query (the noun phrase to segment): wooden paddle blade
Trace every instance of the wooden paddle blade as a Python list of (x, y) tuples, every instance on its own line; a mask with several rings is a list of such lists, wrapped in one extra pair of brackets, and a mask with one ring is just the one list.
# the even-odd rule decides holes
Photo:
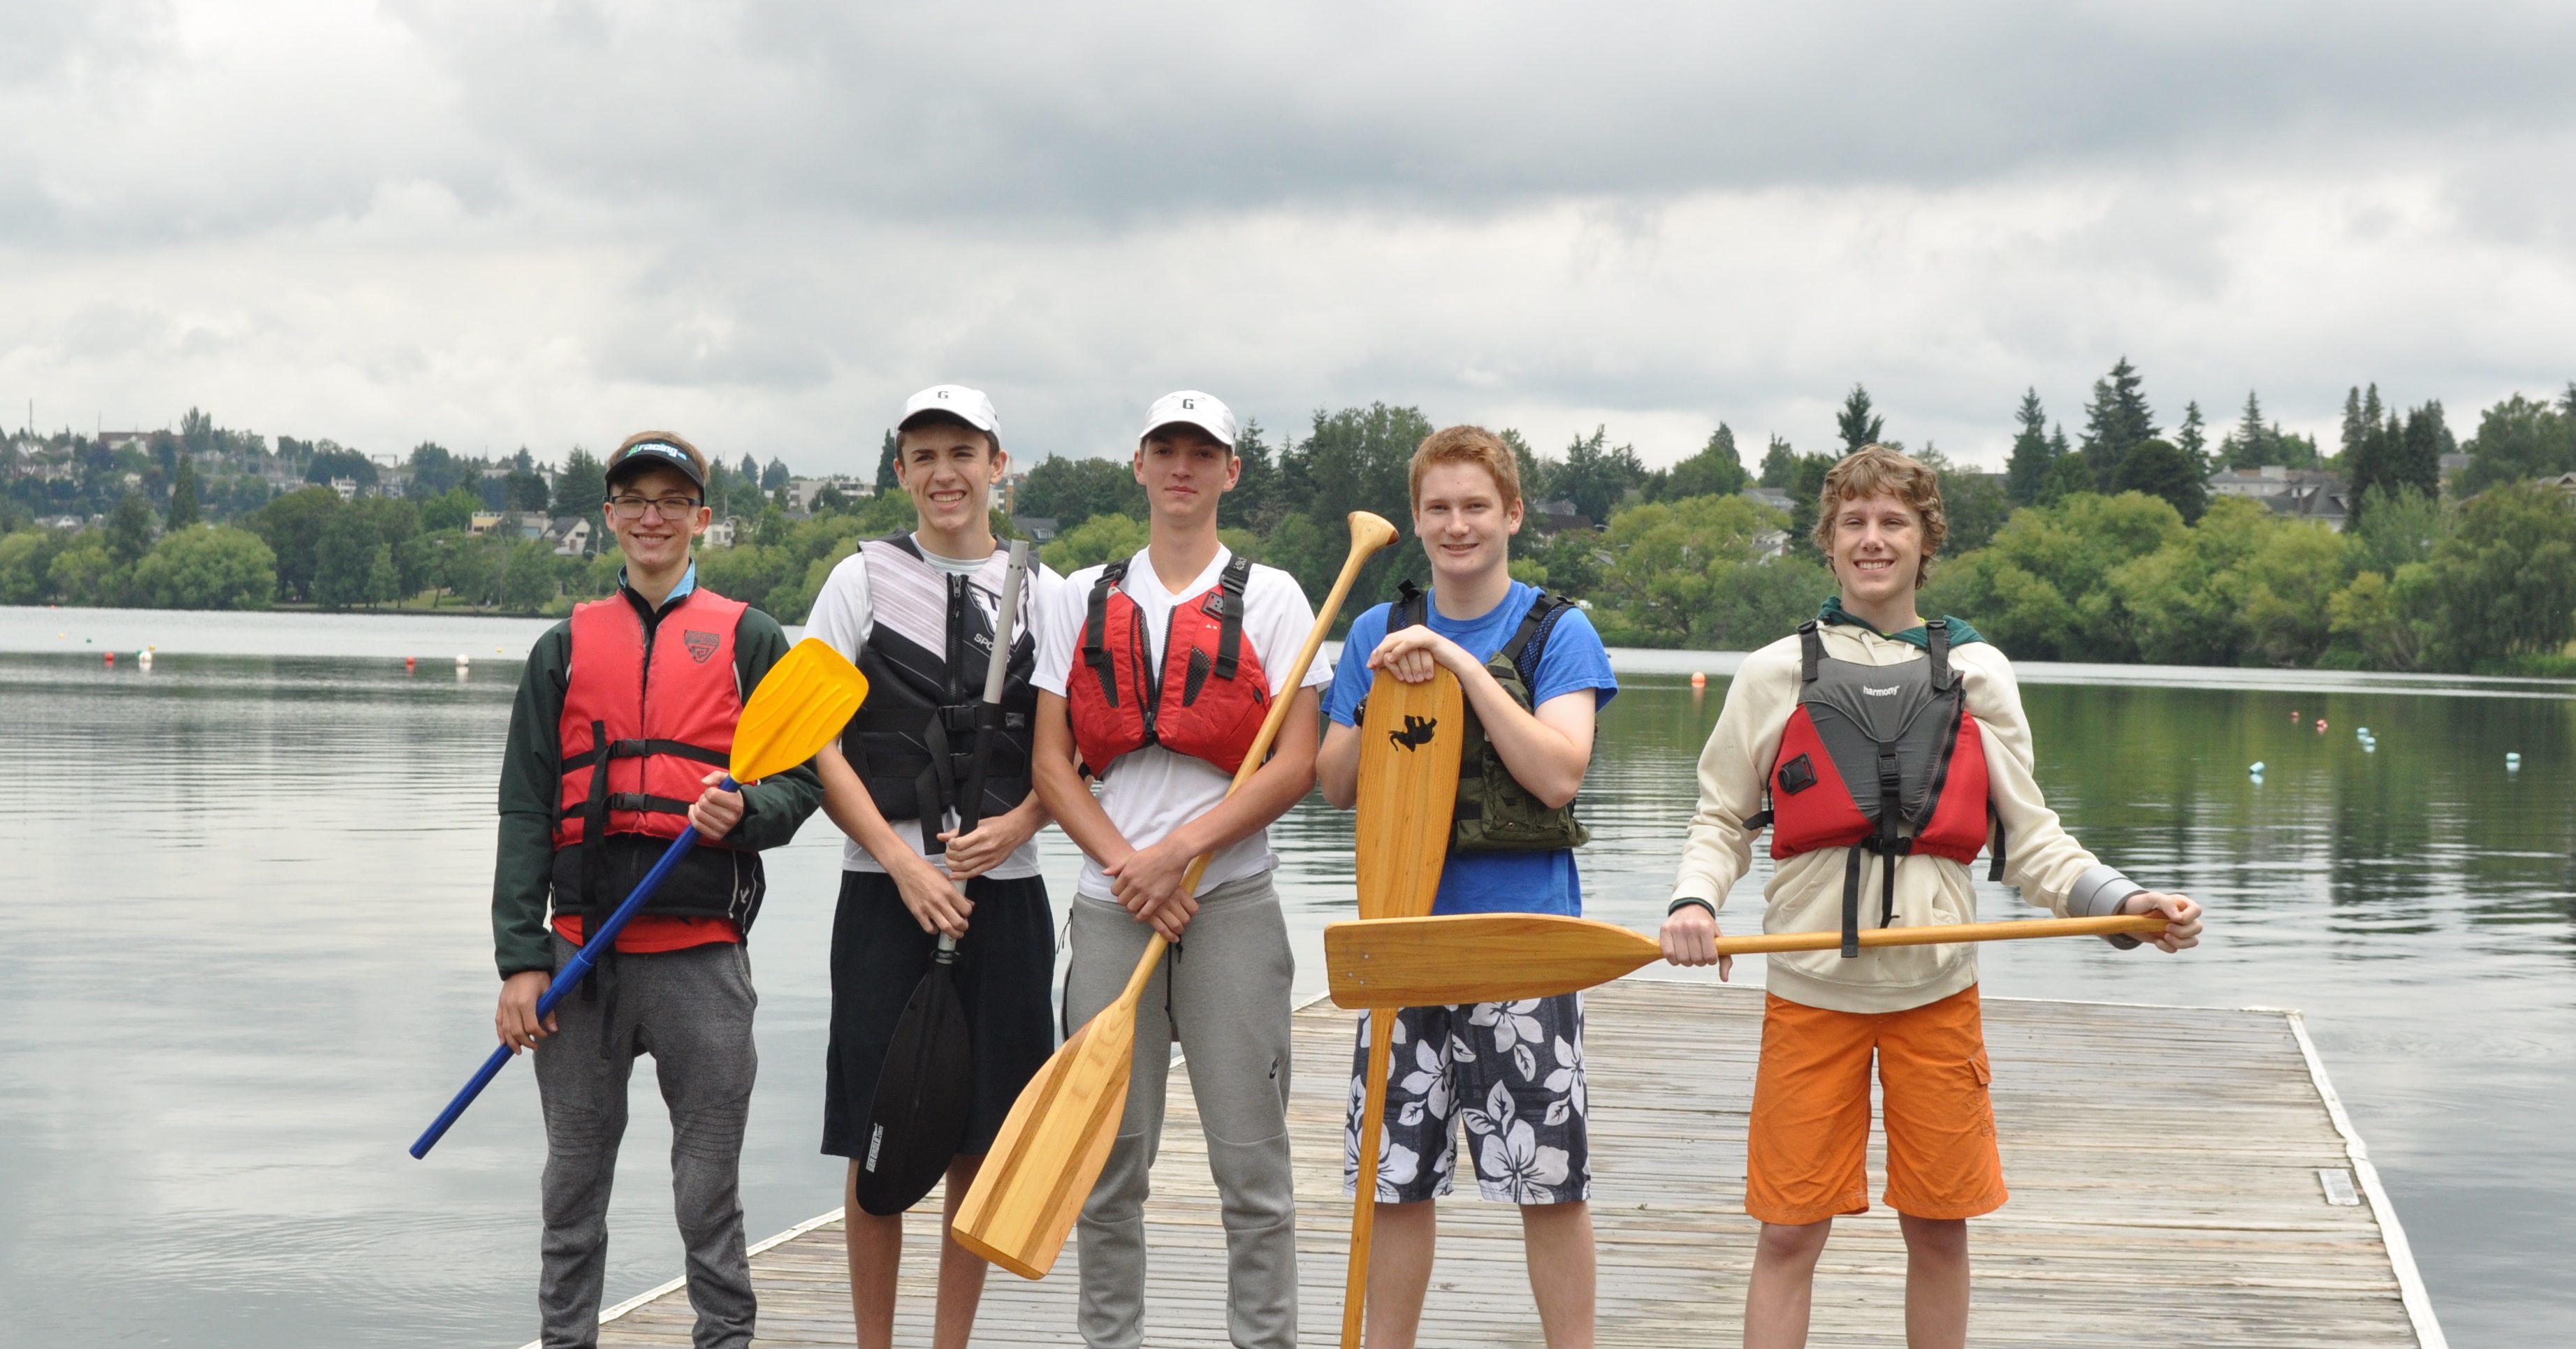
[(1132, 1071), (1135, 1003), (1123, 997), (1093, 1018), (1058, 1050), (1019, 1096), (960, 1207), (952, 1230), (960, 1244), (987, 1260), (1026, 1279), (1041, 1279), (1049, 1272), (1102, 1169), (1117, 1132)]
[(973, 1101), (972, 1038), (949, 963), (941, 961), (925, 973), (901, 1013), (888, 1042), (869, 1111), (855, 1185), (858, 1207), (870, 1214), (885, 1217), (910, 1210), (936, 1185), (964, 1145)]
[(1331, 923), (1324, 934), (1331, 1001), (1342, 1007), (1429, 1006), (1534, 998), (1583, 989), (1615, 979), (1661, 957), (1659, 943), (1630, 930), (1598, 921), (1543, 914), (1489, 913)]
[(804, 763), (839, 735), (867, 695), (867, 679), (845, 658), (820, 638), (804, 638), (767, 672), (746, 703), (736, 725), (730, 758), (732, 778), (741, 783), (753, 782)]
[(1440, 668), (1429, 682), (1408, 683), (1383, 670), (1376, 674), (1362, 722), (1356, 797), (1356, 867), (1358, 910), (1363, 919), (1420, 916), (1430, 913), (1447, 851), (1458, 787), (1465, 722), (1464, 694), (1454, 674)]

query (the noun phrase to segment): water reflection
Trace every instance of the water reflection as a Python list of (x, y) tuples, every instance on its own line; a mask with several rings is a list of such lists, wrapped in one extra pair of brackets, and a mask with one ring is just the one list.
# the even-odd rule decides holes
[[(0, 824), (8, 941), (0, 959), (0, 1342), (52, 1345), (137, 1338), (214, 1345), (517, 1344), (531, 1321), (539, 1137), (532, 1084), (515, 1068), (425, 1165), (400, 1150), (488, 1045), (491, 783), (515, 667), (480, 664), (461, 682), (444, 661), (175, 653), (147, 673), (67, 651), (0, 656), (0, 770), (22, 787)], [(2209, 903), (2212, 939), (2184, 960), (2084, 943), (2006, 943), (1982, 956), (1989, 995), (2300, 1007), (2393, 1191), (2454, 1342), (2504, 1345), (2576, 1316), (2556, 1258), (2576, 1244), (2576, 1164), (2563, 1140), (2576, 1038), (2576, 820), (2569, 812), (2576, 704), (2540, 685), (2410, 689), (2048, 683), (2024, 685), (2050, 798), (2091, 848), (2140, 875)], [(817, 1155), (825, 943), (838, 849), (822, 824), (773, 858), (773, 900), (755, 936), (764, 1064), (744, 1166), (750, 1228), (763, 1235), (837, 1203), (837, 1164)], [(1668, 652), (1643, 662), (1609, 712), (1580, 809), (1596, 834), (1583, 862), (1589, 913), (1646, 930), (1658, 922), (1730, 661)], [(1307, 991), (1321, 990), (1320, 926), (1351, 911), (1349, 819), (1310, 799), (1275, 830)], [(664, 1125), (637, 1111), (612, 1215), (611, 1298), (660, 1282), (679, 1266), (667, 1215)], [(1077, 859), (1048, 835), (1049, 881), (1067, 894)], [(1985, 917), (2028, 914), (2009, 892), (1979, 883)], [(1754, 926), (1764, 860), (1726, 918)]]

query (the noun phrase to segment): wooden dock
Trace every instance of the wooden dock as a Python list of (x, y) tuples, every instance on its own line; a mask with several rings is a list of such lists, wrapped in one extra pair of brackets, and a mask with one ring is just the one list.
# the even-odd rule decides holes
[[(1976, 1273), (1973, 1343), (2108, 1346), (2444, 1346), (2400, 1226), (2294, 1012), (2161, 1008), (1988, 998), (1984, 1010), (2010, 1204), (1970, 1226)], [(1599, 1344), (1658, 1348), (1735, 1343), (1757, 1225), (1741, 1212), (1746, 1120), (1762, 1005), (1759, 991), (1630, 978), (1587, 995), (1587, 1046), (1599, 1275)], [(1337, 1335), (1349, 1210), (1340, 1188), (1341, 1123), (1354, 1015), (1319, 1002), (1298, 1012), (1295, 1101), (1304, 1341), (1330, 1344)], [(1154, 1254), (1146, 1337), (1155, 1345), (1222, 1346), (1223, 1243), (1190, 1095), (1176, 1072), (1150, 1213)], [(1515, 1209), (1475, 1199), (1463, 1173), (1464, 1197), (1442, 1201), (1440, 1247), (1420, 1343), (1461, 1348), (1542, 1344), (1524, 1270)], [(763, 1346), (853, 1345), (842, 1239), (837, 1211), (754, 1248)], [(1839, 1219), (1818, 1274), (1813, 1345), (1902, 1343), (1903, 1248), (1892, 1213)], [(979, 1345), (1073, 1345), (1075, 1252), (1068, 1248), (1051, 1278), (1034, 1284), (994, 1271), (977, 1328)], [(676, 1281), (609, 1312), (602, 1346), (687, 1346), (691, 1312)], [(927, 1345), (935, 1222), (911, 1222), (897, 1341)], [(1886, 1180), (1877, 1139), (1871, 1154), (1872, 1204)]]

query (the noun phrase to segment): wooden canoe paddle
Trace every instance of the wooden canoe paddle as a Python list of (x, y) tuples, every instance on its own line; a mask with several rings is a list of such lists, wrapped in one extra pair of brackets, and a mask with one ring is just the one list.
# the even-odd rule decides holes
[[(1495, 913), (1334, 923), (1324, 935), (1331, 1001), (1345, 1008), (1440, 1005), (1536, 998), (1593, 987), (1663, 958), (1657, 939), (1606, 922), (1552, 915)], [(1874, 929), (1858, 934), (1863, 948), (2123, 933), (2148, 939), (2163, 933), (2167, 921), (2159, 914)], [(1838, 949), (1839, 931), (1720, 937), (1716, 947), (1724, 956)]]
[[(1358, 910), (1363, 919), (1412, 918), (1430, 914), (1445, 860), (1459, 782), (1465, 699), (1455, 675), (1437, 668), (1431, 680), (1408, 684), (1383, 669), (1375, 677), (1360, 726), (1355, 863)], [(1394, 1013), (1402, 1004), (1382, 1000), (1368, 1011), (1368, 1053), (1362, 1117), (1357, 1135), (1357, 1165), (1342, 1333), (1343, 1349), (1358, 1349), (1367, 1284)]]
[[(1137, 1002), (1167, 946), (1159, 932), (1152, 936), (1121, 995), (1067, 1039), (1018, 1097), (957, 1213), (953, 1231), (960, 1244), (1022, 1278), (1041, 1279), (1050, 1270), (1114, 1143), (1131, 1074)], [(1394, 526), (1374, 514), (1353, 511), (1348, 518), (1352, 541), (1344, 564), (1227, 792), (1238, 790), (1257, 772), (1362, 565), (1397, 536)], [(1192, 862), (1181, 884), (1193, 894), (1211, 858), (1204, 854)]]
[[(862, 1136), (867, 1140), (854, 1186), (858, 1206), (868, 1214), (885, 1217), (908, 1211), (934, 1187), (963, 1148), (971, 1119), (974, 1090), (972, 1036), (953, 977), (959, 939), (942, 933), (930, 964), (908, 999), (890, 1035)], [(979, 827), (988, 766), (998, 730), (1028, 557), (1028, 541), (1011, 542), (966, 775), (957, 783), (954, 828), (960, 838)], [(935, 861), (944, 855), (940, 820), (923, 820), (924, 853)], [(954, 881), (958, 894), (965, 895), (968, 882)]]

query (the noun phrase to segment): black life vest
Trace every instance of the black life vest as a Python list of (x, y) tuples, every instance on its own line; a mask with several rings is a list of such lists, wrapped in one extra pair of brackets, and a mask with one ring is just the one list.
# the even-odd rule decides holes
[[(648, 619), (631, 591), (576, 606), (567, 625), (569, 658), (564, 702), (557, 730), (560, 777), (551, 884), (556, 912), (581, 915), (586, 940), (688, 825), (687, 810), (702, 793), (705, 773), (726, 767), (742, 700), (735, 661), (737, 627), (748, 606), (699, 586)], [(766, 888), (759, 855), (702, 839), (646, 903), (645, 914), (730, 919), (747, 932)]]
[[(1539, 801), (1517, 780), (1485, 734), (1471, 704), (1465, 708), (1459, 787), (1454, 806), (1450, 846), (1453, 851), (1553, 851), (1580, 847), (1589, 841), (1589, 831), (1575, 817), (1573, 800), (1554, 808)], [(1544, 647), (1545, 638), (1565, 612), (1575, 607), (1571, 599), (1541, 591), (1503, 648), (1485, 657), (1486, 670), (1520, 708), (1535, 712), (1532, 652)], [(1425, 623), (1430, 596), (1405, 580), (1389, 616), (1389, 632)]]
[(1000, 548), (973, 576), (951, 575), (929, 564), (909, 532), (861, 544), (872, 607), (872, 628), (856, 663), (869, 682), (869, 696), (843, 733), (840, 744), (880, 813), (890, 821), (919, 820), (934, 834), (948, 811), (963, 808), (956, 796), (970, 775), (978, 718), (994, 721), (979, 818), (993, 818), (1018, 806), (1031, 791), (1035, 642), (1027, 614), (1034, 608), (1035, 586), (1025, 586), (1006, 669), (1003, 701), (996, 709), (981, 702), (995, 630), (986, 605), (969, 592), (980, 590), (997, 604), (1009, 558)]
[(1175, 603), (1168, 620), (1159, 668), (1153, 659), (1141, 607), (1121, 589), (1131, 558), (1108, 563), (1090, 591), (1079, 657), (1086, 671), (1068, 676), (1069, 718), (1085, 769), (1098, 778), (1117, 757), (1153, 744), (1205, 761), (1230, 774), (1239, 768), (1269, 709), (1271, 694), (1258, 652), (1244, 637), (1245, 594), (1252, 562), (1238, 554), (1228, 560), (1215, 587)]
[(1842, 957), (1857, 957), (1862, 856), (1867, 852), (1883, 858), (1882, 928), (1892, 923), (1896, 859), (1918, 853), (1971, 863), (1993, 833), (1992, 878), (2000, 879), (2005, 861), (2003, 829), (1993, 814), (1980, 725), (1966, 710), (1964, 681), (1951, 665), (1948, 621), (1927, 622), (1927, 659), (1880, 666), (1826, 657), (1815, 620), (1800, 625), (1802, 695), (1787, 724), (1766, 784), (1771, 808), (1746, 819), (1749, 828), (1771, 827), (1774, 860), (1824, 848), (1848, 847), (1842, 919)]

